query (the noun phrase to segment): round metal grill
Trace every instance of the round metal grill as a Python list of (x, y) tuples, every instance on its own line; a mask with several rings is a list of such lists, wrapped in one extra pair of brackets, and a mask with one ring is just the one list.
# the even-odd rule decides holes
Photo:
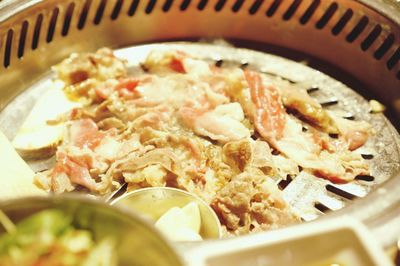
[[(201, 38), (223, 38), (245, 46), (264, 50), (268, 47), (280, 47), (307, 58), (334, 66), (358, 81), (360, 85), (356, 89), (369, 97), (376, 97), (390, 109), (388, 114), (394, 122), (400, 114), (400, 5), (393, 1), (381, 1), (363, 0), (354, 1), (288, 0), (196, 0), (117, 0), (113, 1), (101, 0), (33, 0), (11, 1), (4, 0), (0, 5), (0, 102), (2, 129), (7, 130), (6, 122), (13, 107), (24, 103), (29, 110), (29, 103), (21, 100), (29, 91), (15, 97), (40, 80), (46, 79), (50, 67), (73, 52), (93, 51), (104, 46), (116, 48), (138, 44), (174, 40), (197, 40)], [(392, 242), (398, 230), (394, 225), (399, 221), (400, 191), (398, 171), (398, 133), (382, 115), (378, 118), (368, 115), (367, 120), (376, 119), (374, 125), (383, 146), (375, 155), (366, 150), (363, 154), (364, 158), (374, 162), (376, 175), (359, 177), (355, 184), (338, 186), (324, 182), (319, 185), (321, 193), (315, 192), (309, 200), (297, 201), (307, 188), (307, 177), (278, 181), (282, 190), (287, 191), (287, 199), (311, 206), (313, 211), (303, 218), (308, 221), (330, 210), (339, 210), (354, 199), (361, 198), (333, 215), (348, 213), (363, 220), (375, 230), (385, 244)], [(285, 73), (284, 68), (274, 74), (296, 82), (308, 83), (310, 93), (317, 97), (326, 108), (345, 107), (349, 119), (359, 116), (369, 105), (350, 90), (328, 78), (322, 82), (324, 75), (308, 68), (308, 80), (296, 80), (296, 72)], [(248, 64), (261, 70), (274, 68), (270, 57), (225, 47), (210, 47), (215, 57), (210, 57), (208, 50), (204, 56), (222, 64), (226, 61)], [(119, 52), (128, 57), (126, 52), (146, 54), (138, 48)], [(379, 234), (390, 227), (393, 236)], [(291, 69), (304, 67), (290, 61)], [(12, 128), (8, 128), (8, 137), (12, 136)], [(377, 185), (373, 190), (370, 185)], [(279, 62), (287, 62), (281, 58)]]

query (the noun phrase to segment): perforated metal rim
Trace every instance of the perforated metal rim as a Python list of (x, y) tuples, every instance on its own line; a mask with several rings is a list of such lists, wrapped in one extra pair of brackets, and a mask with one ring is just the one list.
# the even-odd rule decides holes
[[(393, 1), (378, 1), (366, 0), (352, 1), (290, 0), (252, 1), (230, 0), (200, 0), (196, 1), (178, 0), (73, 0), (69, 1), (53, 0), (36, 0), (6, 1), (0, 4), (0, 71), (0, 76), (5, 86), (13, 86), (13, 81), (1, 74), (20, 72), (20, 68), (36, 59), (44, 50), (53, 56), (42, 56), (42, 64), (35, 63), (34, 70), (25, 70), (30, 75), (38, 76), (44, 69), (44, 65), (52, 65), (72, 51), (94, 50), (100, 46), (120, 47), (132, 44), (167, 39), (207, 36), (219, 36), (260, 41), (311, 54), (341, 68), (360, 80), (366, 85), (400, 116), (400, 94), (396, 91), (400, 84), (400, 34), (398, 14), (400, 10), (400, 6)], [(0, 99), (0, 108), (14, 97), (21, 86), (8, 96)], [(89, 36), (97, 40), (79, 44), (71, 40), (83, 39)], [(385, 88), (388, 93), (381, 94), (381, 87)], [(68, 49), (59, 49), (59, 47), (72, 47)]]
[[(144, 4), (137, 0), (129, 1), (120, 0), (112, 1), (101, 0), (103, 1), (86, 0), (83, 6), (75, 3), (80, 1), (68, 1), (67, 5), (63, 3), (61, 7), (62, 15), (59, 7), (55, 6), (52, 12), (47, 31), (43, 33), (46, 37), (46, 43), (51, 42), (56, 27), (60, 24), (62, 25), (61, 36), (66, 36), (71, 26), (83, 29), (91, 9), (96, 9), (92, 23), (96, 25), (101, 24), (103, 17), (108, 15), (108, 19), (115, 20), (120, 16), (133, 16), (136, 12), (143, 11), (138, 9), (143, 7), (146, 14), (151, 14), (156, 7), (161, 8), (163, 12), (168, 12), (171, 8), (178, 7), (180, 11), (184, 11), (192, 5), (196, 5), (195, 1), (186, 0), (180, 1), (167, 0), (163, 1), (151, 0)], [(255, 15), (266, 6), (265, 17), (273, 17), (280, 7), (285, 10), (281, 12), (283, 22), (291, 19), (296, 15), (300, 18), (298, 22), (303, 25), (307, 24), (323, 3), (319, 0), (306, 1), (295, 0), (288, 4), (289, 1), (275, 0), (268, 5), (261, 0), (255, 0), (252, 4), (245, 6), (243, 0), (231, 1), (222, 0), (216, 1), (199, 0), (197, 6), (197, 10), (204, 10), (208, 5), (213, 5), (215, 12), (230, 8), (235, 13), (247, 8), (248, 15)], [(380, 23), (372, 20), (366, 15), (362, 15), (357, 23), (353, 23), (353, 28), (347, 31), (345, 41), (351, 43), (360, 37), (361, 41), (360, 48), (364, 51), (369, 50), (375, 41), (379, 44), (372, 48), (375, 59), (380, 60), (388, 53), (386, 64), (387, 70), (392, 70), (400, 59), (400, 47), (395, 38), (395, 34), (385, 27), (384, 31)], [(11, 47), (16, 47), (18, 51), (16, 58), (22, 58), (26, 49), (37, 50), (43, 29), (43, 14), (38, 14), (33, 24), (25, 20), (22, 24), (11, 27), (7, 30), (3, 29), (6, 33), (2, 35), (3, 45), (3, 67), (8, 68), (15, 57)], [(352, 8), (345, 8), (336, 2), (331, 2), (316, 22), (314, 27), (319, 30), (331, 25), (331, 33), (336, 36), (340, 34), (356, 13)], [(4, 1), (0, 6), (4, 11), (0, 19), (4, 21), (10, 16), (17, 12), (42, 1), (21, 1), (17, 5), (11, 1)], [(380, 1), (360, 1), (374, 7), (378, 7), (378, 11), (382, 12), (382, 4), (376, 4)], [(33, 31), (31, 47), (25, 45), (28, 31)], [(346, 10), (340, 15), (334, 24), (327, 25), (340, 10)], [(71, 20), (79, 15), (79, 25), (71, 25)], [(127, 14), (122, 14), (122, 8), (129, 4), (129, 8)], [(392, 5), (396, 10), (395, 2), (387, 1), (386, 5)], [(112, 14), (105, 14), (106, 5), (113, 7), (107, 9)], [(400, 72), (394, 73), (400, 80)], [(393, 21), (398, 22), (398, 17), (394, 16)], [(303, 10), (304, 14), (295, 14)], [(393, 12), (384, 12), (391, 16)], [(390, 10), (388, 6), (384, 11)], [(161, 6), (158, 2), (164, 2)], [(13, 9), (16, 5), (19, 8)], [(19, 42), (15, 46), (14, 42)]]

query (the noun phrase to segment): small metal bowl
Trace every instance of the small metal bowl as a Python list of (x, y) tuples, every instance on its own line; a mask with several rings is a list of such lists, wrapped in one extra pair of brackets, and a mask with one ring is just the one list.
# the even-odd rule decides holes
[[(94, 233), (94, 239), (101, 239), (107, 236), (113, 237), (117, 242), (116, 250), (118, 258), (118, 265), (153, 265), (166, 266), (183, 265), (182, 261), (175, 251), (159, 232), (149, 223), (137, 215), (89, 198), (77, 195), (62, 195), (64, 196), (42, 197), (32, 197), (0, 202), (0, 208), (15, 224), (33, 214), (46, 209), (57, 209), (62, 211), (67, 215), (72, 215), (73, 219), (73, 224), (81, 228), (87, 229)], [(4, 233), (4, 229), (0, 227), (0, 234)]]
[(201, 199), (195, 195), (179, 189), (167, 187), (152, 187), (137, 190), (127, 193), (111, 202), (111, 205), (123, 206), (136, 211), (153, 221), (155, 221), (171, 208), (176, 207), (182, 207), (191, 202), (195, 202), (199, 206), (201, 221), (200, 235), (201, 235), (203, 239), (217, 239), (221, 237), (221, 227), (217, 216), (210, 206)]

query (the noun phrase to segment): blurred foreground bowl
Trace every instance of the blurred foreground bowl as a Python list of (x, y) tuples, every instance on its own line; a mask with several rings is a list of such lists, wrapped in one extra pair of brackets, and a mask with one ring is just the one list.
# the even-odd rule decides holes
[[(113, 237), (116, 241), (116, 250), (118, 258), (118, 265), (157, 265), (164, 266), (181, 265), (183, 264), (173, 248), (170, 245), (158, 232), (151, 224), (134, 214), (106, 204), (102, 202), (93, 200), (79, 195), (62, 195), (64, 196), (42, 197), (30, 197), (0, 202), (0, 209), (15, 223), (40, 211), (47, 209), (58, 209), (73, 217), (73, 224), (79, 228), (88, 229), (93, 233), (95, 240), (101, 239), (107, 236)], [(4, 234), (4, 229), (0, 227), (0, 234)]]

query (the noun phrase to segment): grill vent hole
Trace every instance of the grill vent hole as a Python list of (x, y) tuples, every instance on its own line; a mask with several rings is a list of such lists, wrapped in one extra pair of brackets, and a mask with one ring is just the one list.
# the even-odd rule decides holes
[(223, 65), (224, 61), (223, 59), (220, 59), (215, 61), (215, 66), (217, 67), (221, 67)]
[(129, 8), (128, 13), (129, 16), (133, 16), (135, 13), (139, 3), (139, 0), (133, 0)]
[(279, 155), (280, 153), (278, 150), (274, 149), (272, 149), (271, 154), (274, 155)]
[(220, 11), (222, 10), (226, 2), (226, 0), (219, 0), (215, 6), (215, 11), (219, 12)]
[(75, 6), (75, 3), (71, 2), (73, 3), (70, 3), (67, 9), (62, 30), (62, 36), (66, 36), (68, 33), (70, 26), (71, 21), (73, 14)]
[(253, 4), (249, 10), (249, 14), (253, 15), (257, 13), (255, 12), (257, 12), (264, 1), (265, 0), (256, 0)]
[(38, 46), (40, 36), (41, 28), (42, 28), (43, 16), (42, 14), (39, 14), (36, 20), (33, 36), (32, 43), (32, 50), (35, 50)]
[(118, 189), (116, 193), (113, 195), (112, 196), (110, 200), (110, 201), (120, 197), (120, 196), (124, 195), (127, 191), (127, 187), (128, 187), (127, 183), (124, 183), (120, 189)]
[(351, 9), (347, 9), (343, 16), (340, 19), (337, 23), (332, 29), (332, 34), (334, 35), (338, 35), (343, 29), (352, 17), (353, 16), (353, 12)]
[(174, 0), (166, 0), (162, 8), (162, 9), (164, 12), (168, 12), (170, 9), (172, 5), (173, 1)]
[(86, 1), (79, 18), (78, 25), (78, 29), (83, 29), (85, 25), (86, 21), (90, 8), (92, 0), (88, 0)]
[(329, 208), (323, 204), (318, 202), (314, 204), (314, 207), (323, 213), (325, 213), (331, 210), (329, 209), (331, 208)]
[(362, 158), (366, 160), (370, 160), (374, 158), (374, 155), (372, 154), (361, 154)]
[(375, 178), (373, 176), (367, 175), (360, 175), (356, 177), (357, 180), (361, 180), (370, 182), (374, 181)]
[(375, 59), (379, 60), (380, 59), (384, 56), (389, 49), (390, 49), (394, 42), (394, 36), (391, 32), (382, 44), (376, 51), (374, 54)]
[(290, 176), (289, 174), (286, 178), (287, 179), (283, 179), (278, 183), (278, 187), (282, 190), (284, 190), (292, 181), (293, 180)]
[(314, 0), (308, 8), (300, 19), (300, 23), (304, 25), (305, 24), (306, 24), (315, 12), (320, 4), (320, 0)]
[(279, 7), (282, 1), (283, 0), (274, 0), (274, 1), (271, 5), (266, 14), (268, 17), (272, 17), (275, 13)]
[(123, 4), (123, 0), (118, 0), (115, 5), (111, 15), (111, 19), (114, 20), (116, 20), (117, 19), (119, 15)]
[(208, 2), (208, 0), (200, 0), (200, 1), (197, 7), (199, 11), (200, 10), (203, 10), (206, 6)]
[(400, 59), (400, 47), (398, 47), (396, 51), (392, 56), (387, 62), (387, 64), (386, 64), (388, 69), (391, 70), (396, 64)]
[(319, 90), (319, 87), (315, 86), (313, 86), (307, 89), (307, 93), (309, 93), (310, 94)]
[(350, 200), (354, 199), (356, 196), (341, 189), (336, 187), (329, 184), (327, 186), (326, 184), (326, 189), (330, 192), (331, 192), (337, 195)]
[(233, 6), (232, 7), (232, 11), (236, 13), (237, 12), (239, 11), (242, 6), (244, 2), (244, 0), (237, 0)]
[(380, 25), (376, 25), (365, 40), (361, 43), (361, 48), (364, 52), (365, 51), (370, 48), (370, 47), (378, 37), (382, 31), (382, 27)]
[(100, 24), (101, 20), (103, 16), (107, 1), (106, 0), (102, 0), (100, 3), (95, 16), (94, 23), (96, 25)]
[(58, 16), (59, 12), (59, 8), (55, 8), (53, 11), (50, 21), (46, 40), (48, 43), (52, 41), (54, 34), (57, 23)]
[(365, 16), (363, 16), (357, 24), (349, 34), (348, 34), (346, 38), (347, 42), (351, 43), (352, 42), (356, 39), (358, 38), (358, 37), (366, 27), (368, 25), (369, 19)]
[(6, 45), (5, 44), (4, 61), (4, 67), (6, 68), (10, 65), (10, 61), (11, 53), (12, 42), (14, 31), (11, 29), (10, 29), (7, 34)]
[(338, 104), (338, 100), (336, 99), (332, 99), (330, 100), (329, 100), (325, 102), (320, 103), (322, 107), (326, 107)]
[(22, 58), (24, 54), (26, 38), (29, 24), (26, 20), (22, 23), (22, 27), (21, 29), (19, 42), (18, 51), (18, 58)]
[(242, 62), (240, 66), (241, 69), (244, 69), (248, 67), (249, 65), (249, 63), (247, 62)]
[(191, 0), (184, 0), (180, 6), (180, 10), (183, 11), (184, 11), (189, 7)]
[(339, 138), (339, 134), (333, 133), (331, 133), (327, 134), (330, 135), (328, 136), (334, 139), (338, 139)]
[(338, 4), (335, 2), (334, 1), (328, 8), (324, 14), (317, 23), (316, 26), (317, 29), (321, 29), (325, 27), (325, 26), (329, 21), (332, 17), (338, 8)]
[(347, 114), (349, 115), (343, 116), (344, 119), (351, 120), (355, 120), (355, 116), (351, 114)]
[(149, 2), (145, 10), (146, 15), (147, 14), (150, 14), (153, 10), (156, 3), (156, 0), (149, 0)]
[(293, 15), (294, 15), (302, 1), (303, 0), (294, 0), (293, 2), (283, 16), (283, 19), (286, 20), (290, 20)]

